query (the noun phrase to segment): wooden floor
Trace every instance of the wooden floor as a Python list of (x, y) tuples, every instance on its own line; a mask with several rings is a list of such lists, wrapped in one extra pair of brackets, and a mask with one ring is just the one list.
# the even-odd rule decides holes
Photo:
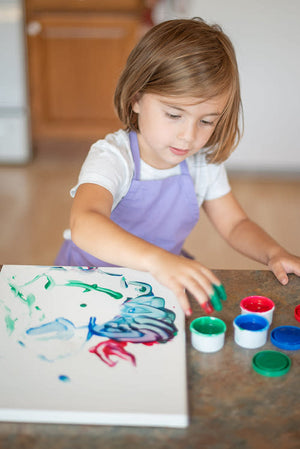
[[(48, 156), (43, 155), (36, 158), (26, 166), (0, 166), (0, 264), (29, 264), (52, 265), (62, 242), (62, 232), (67, 227), (71, 201), (68, 190), (75, 184), (84, 156), (78, 155), (74, 157)], [(230, 174), (232, 189), (249, 215), (290, 251), (300, 255), (299, 225), (300, 221), (300, 175), (291, 179), (281, 176), (253, 177), (255, 176)], [(228, 269), (233, 268), (248, 269), (265, 267), (238, 254), (226, 245), (215, 232), (202, 212), (200, 221), (186, 242), (186, 248), (203, 263), (212, 268)]]

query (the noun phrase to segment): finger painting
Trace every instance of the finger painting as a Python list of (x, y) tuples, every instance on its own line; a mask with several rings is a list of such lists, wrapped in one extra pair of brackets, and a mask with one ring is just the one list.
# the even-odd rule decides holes
[(0, 332), (1, 342), (0, 365), (1, 369), (0, 398), (0, 420), (132, 425), (142, 425), (183, 427), (187, 425), (184, 316), (174, 295), (146, 273), (120, 268), (12, 266), (3, 266), (0, 276)]

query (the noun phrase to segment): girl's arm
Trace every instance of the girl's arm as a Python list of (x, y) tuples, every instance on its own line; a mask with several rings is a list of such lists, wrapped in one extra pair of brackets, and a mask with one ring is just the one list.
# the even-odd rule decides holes
[(241, 253), (259, 262), (268, 266), (282, 284), (288, 283), (288, 273), (293, 273), (300, 276), (300, 258), (289, 253), (283, 248), (260, 227), (255, 223), (249, 219), (232, 193), (232, 191), (226, 195), (217, 199), (204, 202), (203, 207), (209, 218), (222, 237), (235, 249)]
[(95, 184), (83, 184), (78, 187), (72, 207), (70, 223), (72, 239), (76, 245), (98, 258), (112, 264), (149, 272), (160, 282), (172, 290), (177, 297), (183, 309), (188, 316), (191, 312), (186, 290), (188, 290), (197, 300), (203, 306), (214, 293), (213, 284), (220, 286), (220, 282), (212, 272), (198, 262), (179, 256), (174, 255), (127, 232), (113, 222), (110, 217), (113, 200), (111, 193), (106, 189)]

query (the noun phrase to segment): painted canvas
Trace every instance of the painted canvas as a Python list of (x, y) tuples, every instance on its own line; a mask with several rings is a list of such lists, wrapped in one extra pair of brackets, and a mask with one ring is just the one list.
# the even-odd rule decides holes
[(185, 340), (184, 315), (174, 295), (147, 273), (121, 268), (53, 267), (5, 265), (0, 274), (0, 421), (128, 425), (183, 427), (188, 426)]

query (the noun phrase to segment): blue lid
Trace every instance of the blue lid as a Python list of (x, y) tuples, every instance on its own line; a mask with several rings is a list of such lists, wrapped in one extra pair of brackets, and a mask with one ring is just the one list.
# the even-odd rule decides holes
[(276, 346), (282, 349), (291, 350), (296, 350), (300, 349), (300, 328), (295, 326), (291, 326), (285, 325), (287, 326), (281, 326), (276, 328), (272, 330), (270, 338), (272, 343)]

